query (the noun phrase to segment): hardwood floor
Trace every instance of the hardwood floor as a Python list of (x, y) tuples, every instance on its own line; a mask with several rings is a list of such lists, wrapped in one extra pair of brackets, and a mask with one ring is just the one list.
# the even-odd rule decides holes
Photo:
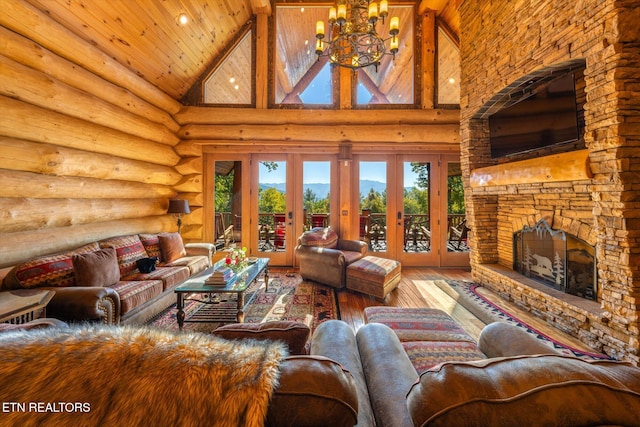
[[(338, 291), (337, 296), (341, 320), (347, 321), (356, 331), (364, 324), (363, 309), (369, 306), (383, 305), (399, 307), (431, 307), (441, 309), (449, 314), (473, 337), (477, 339), (485, 324), (479, 319), (437, 286), (430, 286), (420, 283), (421, 281), (436, 280), (464, 280), (471, 281), (471, 273), (465, 270), (457, 269), (403, 268), (401, 281), (397, 289), (390, 294), (383, 303), (372, 297), (344, 290)], [(495, 304), (547, 335), (565, 344), (584, 351), (594, 351), (585, 344), (555, 328), (538, 318), (510, 303), (483, 287), (479, 292)]]

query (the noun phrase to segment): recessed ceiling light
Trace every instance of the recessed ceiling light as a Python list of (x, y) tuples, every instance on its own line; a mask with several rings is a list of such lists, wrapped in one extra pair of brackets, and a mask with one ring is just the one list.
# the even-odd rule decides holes
[(185, 13), (181, 13), (178, 17), (178, 21), (180, 25), (184, 26), (185, 25), (189, 22), (189, 18), (187, 14)]
[(234, 88), (236, 90), (240, 89), (239, 88), (239, 85), (235, 85)]
[(452, 77), (450, 78), (448, 79), (450, 80), (448, 80), (450, 84), (454, 84), (455, 83), (455, 79)]
[(235, 79), (236, 78), (232, 77), (229, 79), (230, 83), (234, 83), (235, 81)]
[(304, 13), (304, 9), (305, 11), (304, 7), (301, 7), (300, 11), (301, 9), (301, 13)]

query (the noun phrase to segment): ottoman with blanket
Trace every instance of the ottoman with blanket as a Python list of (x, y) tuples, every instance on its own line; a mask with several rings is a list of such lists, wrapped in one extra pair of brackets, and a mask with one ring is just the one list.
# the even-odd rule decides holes
[(379, 300), (383, 300), (392, 290), (396, 288), (401, 278), (401, 263), (395, 260), (371, 256), (367, 256), (354, 262), (347, 267), (346, 276), (346, 288), (352, 290), (376, 297)]

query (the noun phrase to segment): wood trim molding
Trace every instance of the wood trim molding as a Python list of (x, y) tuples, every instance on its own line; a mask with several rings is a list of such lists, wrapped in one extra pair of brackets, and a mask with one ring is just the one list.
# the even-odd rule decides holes
[(540, 158), (530, 159), (475, 169), (470, 172), (470, 184), (472, 188), (506, 185), (585, 180), (592, 177), (589, 162), (589, 150), (579, 150), (566, 153), (556, 154)]

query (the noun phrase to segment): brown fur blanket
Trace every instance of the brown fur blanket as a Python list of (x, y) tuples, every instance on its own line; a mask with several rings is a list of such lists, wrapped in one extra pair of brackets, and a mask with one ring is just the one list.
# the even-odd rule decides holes
[(285, 346), (275, 342), (229, 341), (198, 333), (174, 333), (150, 328), (93, 326), (86, 325), (63, 329), (47, 329), (6, 333), (0, 334), (0, 425), (116, 426), (120, 425), (151, 426), (263, 426), (271, 393), (278, 382), (280, 361), (287, 355)]

